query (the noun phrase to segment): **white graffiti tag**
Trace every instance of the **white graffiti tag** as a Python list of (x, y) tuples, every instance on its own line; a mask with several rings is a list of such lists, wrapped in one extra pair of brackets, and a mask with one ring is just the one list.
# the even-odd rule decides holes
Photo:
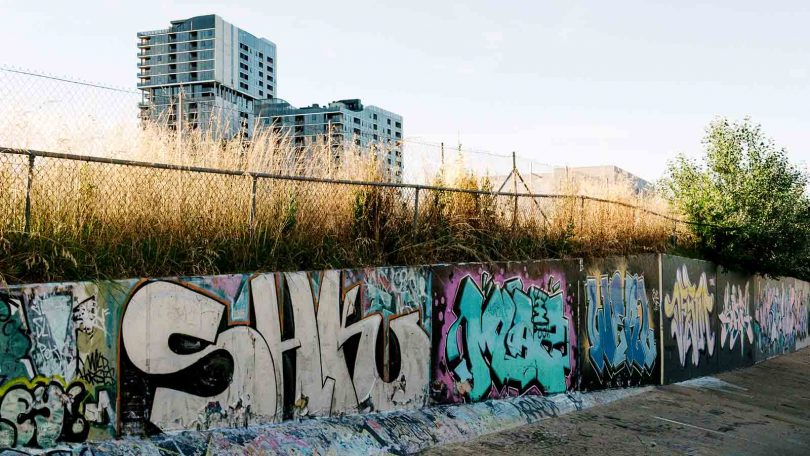
[(101, 309), (97, 304), (95, 296), (91, 296), (77, 304), (73, 309), (73, 321), (75, 322), (77, 330), (92, 336), (93, 330), (98, 330), (106, 336), (105, 321), (108, 313), (108, 309)]
[(749, 344), (753, 343), (753, 331), (752, 320), (749, 310), (749, 283), (746, 282), (744, 292), (742, 287), (734, 284), (730, 285), (726, 284), (724, 295), (724, 306), (722, 311), (719, 315), (719, 319), (721, 323), (721, 338), (720, 340), (721, 348), (725, 348), (727, 338), (728, 340), (727, 344), (730, 350), (734, 349), (738, 339), (739, 340), (741, 355), (744, 348), (745, 339), (748, 339)]
[(665, 297), (664, 308), (665, 314), (671, 321), (671, 335), (676, 341), (681, 365), (685, 367), (687, 360), (687, 353), (691, 348), (691, 357), (692, 365), (697, 366), (699, 363), (701, 351), (706, 351), (709, 356), (713, 355), (715, 337), (710, 324), (710, 315), (713, 311), (713, 294), (708, 293), (707, 276), (702, 272), (697, 285), (691, 284), (687, 269), (684, 264), (677, 272), (672, 294)]

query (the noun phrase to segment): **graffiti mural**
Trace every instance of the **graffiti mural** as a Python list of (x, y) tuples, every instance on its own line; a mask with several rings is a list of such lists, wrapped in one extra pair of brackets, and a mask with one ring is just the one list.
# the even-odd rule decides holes
[(809, 345), (810, 284), (793, 279), (765, 279), (727, 270), (704, 261), (666, 255), (641, 255), (588, 260), (566, 260), (229, 275), (155, 280), (130, 280), (19, 286), (0, 292), (0, 450), (40, 453), (72, 443), (170, 431), (238, 427), (303, 418), (423, 407), (431, 403), (452, 404), (508, 397), (674, 382), (740, 367)]
[(759, 279), (759, 290), (756, 301), (756, 309), (755, 313), (758, 338), (758, 359), (765, 359), (776, 355), (793, 351), (799, 346), (803, 345), (808, 336), (808, 300), (810, 300), (805, 284), (792, 278), (777, 280)]
[[(430, 278), (426, 270), (404, 272), (394, 268), (369, 273), (336, 271), (232, 276), (229, 280), (153, 281), (141, 283), (131, 295), (122, 320), (122, 375), (127, 386), (122, 402), (123, 431), (128, 433), (154, 426), (157, 430), (198, 429), (279, 421), (285, 418), (422, 406), (426, 403), (430, 352), (429, 328), (423, 316)], [(238, 320), (229, 316), (238, 313)]]
[(33, 381), (17, 380), (10, 382), (3, 386), (0, 401), (0, 448), (18, 447), (22, 446), (48, 448), (55, 446), (59, 442), (82, 442), (88, 437), (91, 423), (110, 423), (114, 416), (107, 391), (100, 391), (98, 400), (93, 401), (90, 392), (92, 388), (82, 381), (75, 381), (67, 385), (55, 378), (36, 377)]
[(578, 330), (581, 359), (577, 382), (578, 389), (584, 391), (660, 383), (660, 331), (659, 322), (661, 306), (657, 255), (647, 254), (624, 257), (611, 257), (591, 260), (585, 264), (580, 279), (580, 293), (578, 317)]
[(754, 349), (755, 341), (754, 328), (753, 297), (756, 290), (756, 283), (754, 278), (738, 272), (729, 271), (719, 266), (717, 274), (717, 293), (715, 297), (717, 313), (717, 329), (718, 347), (717, 360), (720, 370), (728, 370), (752, 365), (754, 361)]
[[(570, 387), (575, 364), (572, 345), (576, 345), (576, 336), (570, 303), (566, 301), (565, 277), (561, 272), (556, 275), (544, 270), (543, 263), (529, 263), (525, 270), (514, 272), (507, 267), (494, 275), (480, 266), (473, 266), (469, 272), (461, 270), (445, 271), (433, 284), (440, 289), (435, 294), (434, 327), (440, 326), (434, 389), (435, 399), (445, 402), (479, 401), (483, 399), (519, 395), (528, 393), (537, 394), (564, 392)], [(434, 271), (434, 279), (440, 273)]]
[(31, 346), (31, 342), (27, 335), (20, 296), (13, 297), (9, 294), (3, 292), (0, 296), (0, 386), (8, 380), (23, 378), (27, 379), (33, 377), (33, 367), (28, 356)]
[(663, 259), (663, 287), (665, 291), (662, 308), (664, 324), (664, 355), (665, 375), (667, 383), (717, 372), (718, 368), (720, 335), (718, 313), (719, 304), (715, 305), (717, 276), (716, 267), (709, 262), (665, 255)]
[(636, 274), (623, 275), (617, 271), (610, 278), (606, 275), (601, 276), (598, 284), (596, 277), (588, 277), (586, 285), (587, 321), (586, 325), (589, 345), (588, 357), (595, 371), (601, 376), (612, 376), (625, 370), (634, 370), (641, 375), (649, 375), (654, 367), (657, 356), (656, 338), (650, 305), (647, 296), (644, 277)]
[(748, 310), (749, 292), (749, 283), (745, 283), (745, 288), (735, 285), (726, 285), (723, 300), (723, 308), (719, 314), (719, 319), (721, 324), (720, 344), (722, 349), (728, 346), (729, 350), (734, 350), (738, 344), (740, 353), (742, 353), (747, 340), (749, 344), (753, 343), (753, 337), (752, 320)]
[[(0, 448), (34, 447), (47, 448), (63, 443), (84, 441), (90, 437), (107, 438), (111, 436), (116, 417), (111, 398), (115, 397), (115, 370), (109, 359), (115, 347), (111, 338), (112, 316), (105, 303), (97, 303), (96, 295), (115, 301), (112, 288), (103, 283), (99, 285), (85, 284), (70, 284), (26, 287), (14, 293), (0, 295), (0, 349), (3, 353), (0, 363)], [(83, 363), (91, 361), (86, 370)], [(97, 373), (89, 376), (91, 368)]]
[(671, 295), (666, 296), (664, 304), (665, 316), (671, 321), (671, 336), (677, 341), (681, 366), (690, 361), (695, 367), (699, 364), (700, 353), (704, 352), (709, 356), (713, 355), (715, 343), (715, 335), (711, 321), (714, 304), (714, 297), (708, 290), (707, 279), (705, 273), (701, 274), (697, 284), (691, 284), (686, 266), (677, 271), (677, 278)]

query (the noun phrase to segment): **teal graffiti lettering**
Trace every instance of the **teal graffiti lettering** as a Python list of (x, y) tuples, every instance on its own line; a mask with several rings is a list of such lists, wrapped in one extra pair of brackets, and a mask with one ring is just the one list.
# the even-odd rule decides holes
[(499, 287), (486, 272), (482, 277), (480, 289), (472, 277), (466, 277), (459, 283), (454, 310), (459, 317), (448, 330), (446, 350), (447, 359), (459, 384), (469, 387), (458, 389), (475, 401), (483, 398), (494, 387), (517, 387), (522, 391), (532, 386), (536, 386), (546, 393), (566, 391), (566, 377), (571, 371), (569, 332), (569, 319), (564, 315), (565, 304), (559, 281), (550, 280), (547, 289), (532, 286), (524, 291), (520, 278), (512, 278)]

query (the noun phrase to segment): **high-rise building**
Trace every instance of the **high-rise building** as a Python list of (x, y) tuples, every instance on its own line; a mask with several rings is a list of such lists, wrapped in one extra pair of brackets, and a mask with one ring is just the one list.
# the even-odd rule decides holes
[(225, 21), (217, 15), (207, 15), (172, 21), (168, 29), (138, 32), (138, 87), (143, 93), (141, 117), (147, 119), (160, 119), (175, 127), (180, 116), (184, 125), (207, 128), (213, 125), (216, 131), (226, 136), (232, 136), (240, 131), (250, 135), (254, 126), (255, 103), (260, 100), (273, 99), (277, 92), (277, 65), (275, 44), (267, 39), (257, 37)]
[(277, 133), (288, 136), (294, 145), (302, 148), (313, 142), (328, 139), (336, 153), (353, 144), (364, 150), (374, 150), (387, 173), (390, 181), (401, 181), (403, 165), (402, 154), (403, 123), (402, 116), (375, 106), (368, 105), (364, 106), (359, 98), (335, 101), (325, 106), (314, 104), (308, 107), (298, 108), (294, 107), (284, 100), (276, 98), (255, 103), (258, 126), (271, 128)]

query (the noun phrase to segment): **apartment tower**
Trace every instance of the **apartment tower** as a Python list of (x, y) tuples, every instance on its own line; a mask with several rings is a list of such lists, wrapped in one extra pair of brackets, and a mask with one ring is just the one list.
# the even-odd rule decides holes
[(259, 38), (225, 21), (217, 15), (205, 15), (171, 22), (170, 28), (138, 33), (138, 87), (142, 92), (141, 119), (161, 120), (174, 128), (178, 126), (178, 119), (182, 120), (181, 126), (207, 128), (212, 126), (219, 135), (232, 136), (238, 133), (250, 135), (255, 125), (255, 105), (257, 101), (273, 99), (277, 92), (277, 73), (276, 44), (264, 38)]

